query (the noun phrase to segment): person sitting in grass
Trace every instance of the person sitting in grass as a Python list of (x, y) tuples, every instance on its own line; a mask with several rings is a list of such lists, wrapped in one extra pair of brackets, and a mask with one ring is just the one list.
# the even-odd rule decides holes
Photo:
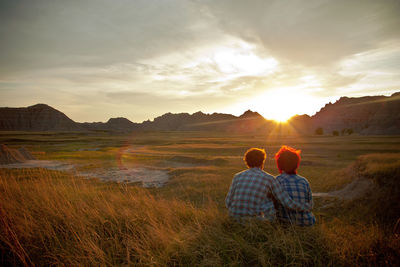
[(286, 208), (304, 212), (308, 212), (312, 209), (309, 203), (293, 201), (288, 194), (279, 183), (275, 180), (273, 176), (263, 170), (266, 157), (266, 153), (263, 149), (251, 148), (244, 154), (244, 160), (248, 169), (236, 174), (233, 179), (228, 193), (225, 200), (226, 206), (228, 208), (230, 216), (239, 220), (249, 217), (255, 217), (262, 220), (276, 221), (276, 211), (274, 205), (274, 199), (280, 202)]
[[(279, 172), (281, 173), (276, 179), (293, 200), (299, 203), (313, 205), (312, 198), (312, 192), (309, 183), (307, 179), (297, 174), (297, 170), (301, 161), (300, 155), (301, 151), (288, 146), (282, 146), (275, 156), (276, 161)], [(316, 221), (315, 217), (311, 211), (288, 210), (287, 208), (279, 203), (276, 203), (277, 207), (277, 216), (279, 221), (301, 226), (310, 226), (314, 225)]]

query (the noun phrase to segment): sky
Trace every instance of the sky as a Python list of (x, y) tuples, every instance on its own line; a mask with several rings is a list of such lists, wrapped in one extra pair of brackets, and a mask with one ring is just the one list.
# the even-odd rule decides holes
[(239, 115), (249, 109), (256, 111), (268, 119), (284, 120), (295, 114), (314, 114), (329, 102), (334, 102), (342, 96), (389, 95), (400, 90), (400, 0), (305, 0), (301, 1), (291, 0), (217, 0), (180, 0), (0, 0), (0, 107), (24, 107), (40, 103), (45, 103), (63, 112), (72, 119), (79, 122), (107, 121), (110, 117), (125, 117), (137, 123), (169, 112), (218, 112)]

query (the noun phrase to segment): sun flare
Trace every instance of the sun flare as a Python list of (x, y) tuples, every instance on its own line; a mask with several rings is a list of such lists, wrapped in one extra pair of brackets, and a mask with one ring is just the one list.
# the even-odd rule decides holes
[(299, 114), (310, 114), (315, 113), (316, 109), (320, 106), (320, 100), (313, 96), (305, 93), (303, 93), (295, 88), (281, 88), (273, 90), (264, 93), (256, 97), (248, 102), (248, 106), (253, 108), (259, 112), (263, 116), (267, 119), (274, 120), (282, 123), (286, 122), (293, 116)]

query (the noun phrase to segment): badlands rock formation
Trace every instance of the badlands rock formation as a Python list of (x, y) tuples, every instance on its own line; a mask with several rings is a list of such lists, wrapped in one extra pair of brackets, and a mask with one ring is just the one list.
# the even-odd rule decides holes
[(355, 98), (342, 97), (337, 102), (328, 104), (312, 117), (313, 128), (322, 127), (327, 134), (334, 130), (340, 131), (343, 129), (352, 129), (354, 132), (362, 134), (400, 134), (400, 93), (396, 93), (389, 97), (383, 96), (370, 96)]
[(330, 135), (335, 131), (339, 133), (356, 133), (369, 135), (400, 134), (400, 92), (389, 96), (369, 96), (357, 98), (342, 97), (336, 103), (329, 103), (313, 116), (303, 115), (296, 115), (286, 124), (282, 124), (263, 118), (259, 113), (248, 110), (239, 117), (229, 114), (214, 113), (208, 114), (197, 112), (192, 114), (186, 113), (167, 113), (156, 118), (152, 121), (148, 120), (141, 123), (134, 123), (125, 118), (113, 118), (106, 122), (84, 123), (75, 122), (59, 111), (44, 104), (40, 104), (24, 108), (0, 108), (0, 130), (7, 131), (108, 131), (113, 132), (148, 131), (210, 131), (269, 134), (273, 133), (284, 134), (296, 134), (305, 135), (314, 134), (317, 128), (322, 128), (324, 133)]
[(63, 113), (45, 104), (39, 104), (23, 108), (0, 108), (0, 130), (7, 131), (79, 131), (83, 129), (75, 122), (69, 118)]
[(17, 150), (16, 149), (12, 149), (1, 143), (0, 148), (0, 165), (9, 164), (20, 163), (24, 162), (28, 160), (33, 160), (35, 159), (25, 148), (21, 148)]

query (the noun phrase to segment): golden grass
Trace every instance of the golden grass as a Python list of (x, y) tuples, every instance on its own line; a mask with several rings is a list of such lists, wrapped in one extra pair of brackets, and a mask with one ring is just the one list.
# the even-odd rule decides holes
[[(40, 169), (22, 170), (0, 169), (0, 265), (132, 266), (319, 266), (400, 265), (400, 238), (391, 232), (398, 217), (398, 209), (399, 154), (381, 154), (382, 151), (398, 151), (399, 137), (353, 137), (344, 138), (316, 137), (268, 139), (264, 136), (232, 136), (198, 133), (148, 133), (132, 136), (127, 144), (137, 148), (137, 153), (122, 153), (121, 159), (125, 165), (161, 165), (173, 155), (211, 159), (217, 157), (226, 158), (229, 164), (222, 166), (213, 165), (169, 168), (171, 179), (167, 186), (157, 189), (146, 189), (114, 183), (103, 183), (93, 180), (85, 180), (66, 173)], [(310, 181), (313, 191), (323, 191), (335, 189), (361, 176), (374, 180), (378, 187), (374, 194), (363, 199), (347, 203), (338, 202), (331, 208), (314, 210), (318, 220), (314, 228), (303, 228), (251, 221), (245, 225), (237, 224), (229, 219), (224, 204), (224, 198), (234, 173), (243, 169), (242, 154), (250, 146), (267, 147), (268, 159), (266, 167), (269, 172), (278, 174), (272, 156), (282, 144), (292, 145), (303, 150), (303, 161), (299, 174), (304, 176)], [(39, 137), (48, 141), (57, 141), (61, 146), (33, 144), (33, 150), (47, 152), (38, 158), (70, 161), (78, 164), (78, 170), (112, 166), (117, 166), (118, 147), (125, 146), (128, 136), (90, 136), (78, 144), (72, 134), (66, 141), (56, 140), (52, 137)], [(88, 147), (102, 147), (102, 151), (77, 151), (83, 144)], [(362, 156), (348, 168), (342, 168), (355, 160), (359, 154), (377, 153), (373, 155)], [(321, 207), (323, 203), (317, 203), (316, 207)]]
[(27, 177), (19, 177), (10, 173), (1, 173), (0, 185), (1, 195), (1, 210), (3, 214), (2, 228), (4, 232), (1, 238), (3, 243), (7, 245), (22, 263), (32, 261), (39, 262), (43, 264), (90, 265), (110, 265), (133, 262), (140, 263), (155, 263), (165, 256), (171, 244), (180, 242), (180, 232), (185, 231), (186, 225), (196, 226), (215, 217), (218, 212), (209, 207), (207, 213), (178, 201), (157, 199), (144, 189), (127, 187), (122, 185), (101, 185), (56, 172), (51, 172), (38, 169)]
[[(22, 265), (109, 266), (121, 265), (144, 266), (189, 265), (212, 266), (228, 265), (233, 266), (253, 265), (266, 266), (295, 266), (314, 265), (318, 266), (339, 265), (373, 265), (398, 260), (398, 238), (389, 234), (376, 224), (363, 223), (362, 218), (356, 222), (337, 218), (330, 220), (319, 217), (319, 224), (312, 228), (302, 228), (252, 221), (244, 225), (233, 222), (226, 216), (226, 210), (220, 205), (221, 197), (217, 202), (213, 198), (213, 194), (222, 194), (219, 190), (205, 192), (202, 206), (194, 206), (190, 200), (191, 193), (202, 187), (185, 187), (187, 197), (187, 201), (172, 197), (174, 191), (169, 191), (169, 197), (165, 197), (166, 193), (159, 193), (136, 187), (112, 183), (105, 184), (94, 181), (81, 179), (65, 173), (41, 169), (21, 170), (1, 170), (0, 171), (0, 239), (1, 259), (3, 264)], [(212, 176), (205, 175), (203, 183), (212, 183)], [(210, 187), (223, 187), (224, 181), (215, 182)]]

